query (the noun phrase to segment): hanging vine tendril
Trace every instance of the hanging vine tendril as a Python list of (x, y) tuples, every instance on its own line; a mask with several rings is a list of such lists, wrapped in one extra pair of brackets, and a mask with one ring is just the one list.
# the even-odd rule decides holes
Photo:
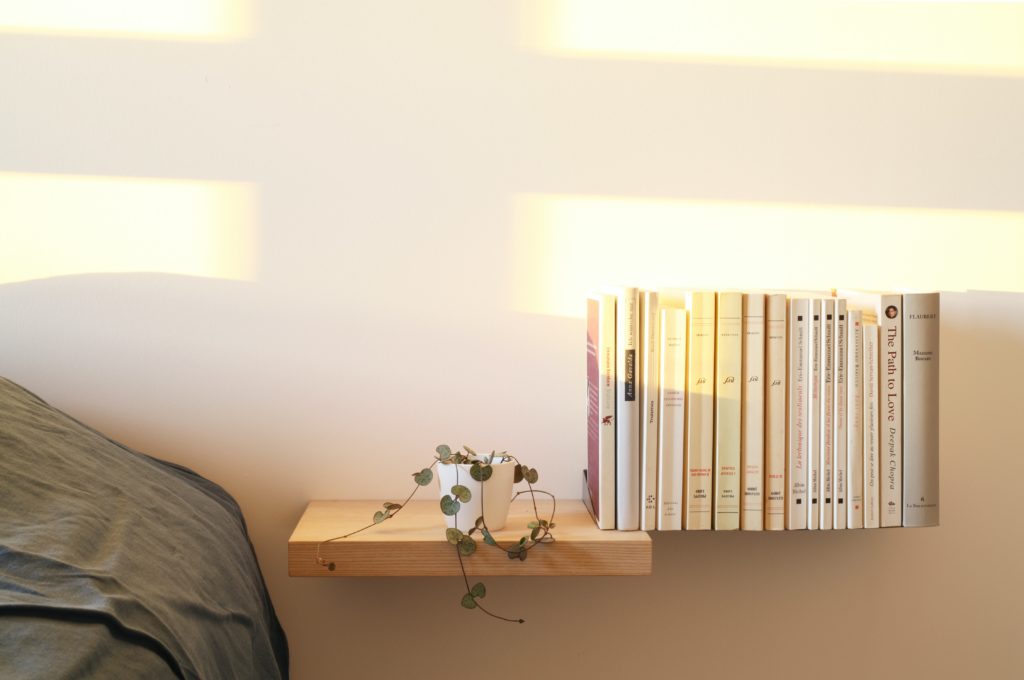
[[(515, 623), (524, 623), (525, 619), (500, 616), (485, 608), (480, 602), (486, 595), (486, 586), (481, 582), (470, 585), (464, 561), (476, 552), (477, 542), (472, 536), (478, 532), (485, 545), (504, 551), (510, 560), (526, 561), (529, 551), (538, 546), (555, 541), (552, 531), (557, 503), (553, 494), (533, 487), (539, 478), (539, 473), (506, 452), (480, 456), (468, 446), (463, 445), (464, 453), (460, 451), (453, 452), (447, 444), (436, 446), (436, 455), (429, 466), (411, 474), (416, 485), (402, 503), (384, 502), (381, 510), (375, 511), (371, 523), (351, 532), (319, 542), (316, 547), (315, 562), (331, 571), (335, 570), (336, 564), (322, 557), (321, 549), (324, 545), (351, 537), (395, 517), (408, 503), (420, 488), (429, 485), (433, 480), (436, 465), (469, 465), (470, 478), (480, 483), (481, 509), (484, 505), (485, 483), (493, 474), (492, 463), (498, 460), (515, 462), (514, 483), (526, 482), (528, 490), (516, 492), (511, 500), (529, 494), (535, 519), (527, 524), (530, 534), (521, 536), (515, 544), (500, 544), (493, 536), (487, 525), (483, 514), (477, 518), (472, 528), (465, 532), (458, 527), (458, 513), (462, 504), (471, 501), (472, 493), (468, 487), (459, 483), (459, 468), (456, 468), (456, 484), (439, 500), (442, 514), (454, 517), (454, 527), (446, 529), (445, 538), (454, 548), (466, 590), (461, 598), (461, 606), (467, 609), (477, 609), (495, 619)], [(543, 494), (551, 499), (552, 509), (547, 519), (541, 518), (535, 494)]]

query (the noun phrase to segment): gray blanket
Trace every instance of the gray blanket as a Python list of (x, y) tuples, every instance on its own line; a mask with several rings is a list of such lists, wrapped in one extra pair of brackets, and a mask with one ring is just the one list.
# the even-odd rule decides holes
[(288, 646), (269, 598), (237, 504), (222, 488), (187, 469), (141, 454), (111, 440), (52, 407), (14, 383), (0, 378), (0, 679), (13, 680), (32, 678), (288, 678)]

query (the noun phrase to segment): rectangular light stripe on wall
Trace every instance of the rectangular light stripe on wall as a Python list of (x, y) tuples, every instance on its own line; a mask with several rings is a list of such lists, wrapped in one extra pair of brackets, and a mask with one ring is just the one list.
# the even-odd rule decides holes
[(256, 193), (252, 184), (236, 182), (22, 173), (0, 173), (0, 283), (86, 273), (153, 272), (243, 280), (255, 278), (257, 256), (255, 239)]
[(830, 67), (875, 70), (901, 70), (1021, 75), (1024, 71), (1024, 2), (813, 0), (630, 0), (527, 0), (521, 24), (525, 42), (536, 49), (570, 56), (737, 63), (760, 65)]
[(531, 194), (518, 197), (515, 209), (509, 283), (512, 308), (525, 312), (581, 318), (587, 293), (603, 285), (618, 284), (671, 287), (817, 289), (845, 288), (888, 289), (986, 290), (1024, 292), (1024, 212), (1008, 212), (746, 202), (716, 202), (589, 196)]
[(145, 39), (228, 41), (242, 39), (252, 32), (252, 17), (251, 0), (0, 0), (0, 32), (46, 34), (58, 34)]

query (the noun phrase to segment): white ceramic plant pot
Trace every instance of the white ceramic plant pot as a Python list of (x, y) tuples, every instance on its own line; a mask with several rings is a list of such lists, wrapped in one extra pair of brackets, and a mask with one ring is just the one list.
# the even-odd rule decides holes
[(501, 463), (491, 464), (492, 476), (484, 482), (475, 481), (470, 475), (471, 465), (463, 464), (437, 465), (440, 488), (440, 496), (449, 495), (452, 487), (458, 484), (467, 487), (471, 494), (471, 500), (462, 504), (455, 516), (445, 516), (448, 527), (467, 531), (474, 527), (476, 519), (482, 515), (489, 529), (495, 531), (503, 528), (507, 521), (513, 491), (515, 463), (510, 461)]

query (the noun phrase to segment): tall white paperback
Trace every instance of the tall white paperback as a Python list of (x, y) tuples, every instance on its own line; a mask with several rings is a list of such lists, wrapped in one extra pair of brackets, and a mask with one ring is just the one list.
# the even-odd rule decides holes
[(638, 530), (640, 525), (640, 413), (637, 391), (637, 362), (639, 331), (639, 292), (637, 288), (627, 287), (618, 292), (616, 343), (617, 347), (616, 448), (616, 523), (619, 530)]
[(615, 428), (616, 390), (615, 371), (616, 362), (615, 345), (615, 328), (616, 296), (609, 294), (594, 294), (588, 297), (587, 306), (588, 440), (588, 464), (587, 483), (591, 506), (600, 529), (614, 529), (616, 516), (615, 497), (616, 453)]
[(687, 295), (689, 313), (687, 379), (685, 469), (684, 486), (684, 525), (687, 530), (711, 530), (712, 518), (712, 474), (714, 443), (715, 372), (715, 321), (716, 309), (714, 292), (694, 292)]
[(939, 376), (940, 366), (939, 347), (940, 301), (938, 293), (903, 295), (903, 423), (904, 427), (903, 448), (903, 526), (912, 527), (935, 526), (939, 525)]
[(743, 337), (743, 294), (736, 292), (718, 293), (716, 330), (715, 409), (714, 419), (715, 437), (714, 466), (714, 529), (719, 530), (739, 530), (740, 518), (740, 470)]
[(684, 461), (687, 336), (686, 331), (687, 311), (683, 309), (666, 307), (661, 309), (660, 328), (660, 369), (658, 484), (658, 503), (657, 530), (682, 530), (682, 506)]
[(741, 510), (740, 525), (743, 530), (757, 531), (764, 529), (765, 383), (764, 379), (765, 359), (765, 295), (758, 293), (743, 294), (742, 352), (741, 465)]
[(787, 331), (787, 300), (785, 294), (771, 294), (766, 297), (765, 326), (765, 357), (764, 400), (765, 407), (764, 450), (764, 529), (769, 530), (781, 530), (785, 528), (786, 449)]
[(809, 360), (809, 412), (807, 433), (808, 437), (809, 451), (807, 459), (808, 477), (807, 481), (809, 502), (807, 529), (818, 530), (820, 521), (821, 450), (821, 358), (822, 300), (813, 298), (810, 303), (811, 319), (808, 348)]
[(902, 296), (897, 294), (883, 294), (880, 299), (879, 330), (881, 380), (880, 380), (882, 419), (881, 436), (882, 448), (881, 527), (897, 527), (902, 525), (903, 409), (903, 369)]
[(833, 529), (834, 453), (835, 371), (835, 299), (822, 300), (820, 367), (820, 408), (819, 495), (820, 499), (819, 512), (819, 529)]
[(833, 529), (845, 529), (847, 525), (846, 503), (847, 465), (847, 443), (848, 415), (847, 402), (848, 362), (847, 343), (848, 339), (847, 326), (847, 300), (838, 298), (835, 302), (836, 323), (834, 340), (835, 344), (834, 363), (835, 370), (834, 391), (833, 486)]
[(655, 530), (657, 526), (658, 494), (659, 381), (660, 317), (658, 294), (652, 291), (644, 291), (641, 300), (641, 334), (642, 342), (641, 377), (642, 416), (641, 437), (641, 493), (642, 507), (640, 529), (646, 531)]
[(809, 451), (808, 441), (809, 387), (810, 373), (809, 369), (810, 301), (806, 299), (793, 299), (788, 302), (788, 368), (786, 473), (785, 528), (790, 530), (807, 528), (807, 482), (807, 462)]
[(863, 362), (864, 381), (863, 422), (864, 441), (863, 445), (864, 457), (864, 528), (878, 528), (880, 524), (880, 423), (879, 400), (879, 326), (872, 324), (863, 324), (863, 345), (864, 349)]
[(863, 498), (864, 484), (864, 414), (863, 410), (864, 392), (864, 380), (863, 359), (864, 353), (863, 330), (863, 313), (859, 310), (850, 310), (847, 319), (847, 377), (846, 420), (847, 424), (846, 509), (848, 529), (864, 528)]

